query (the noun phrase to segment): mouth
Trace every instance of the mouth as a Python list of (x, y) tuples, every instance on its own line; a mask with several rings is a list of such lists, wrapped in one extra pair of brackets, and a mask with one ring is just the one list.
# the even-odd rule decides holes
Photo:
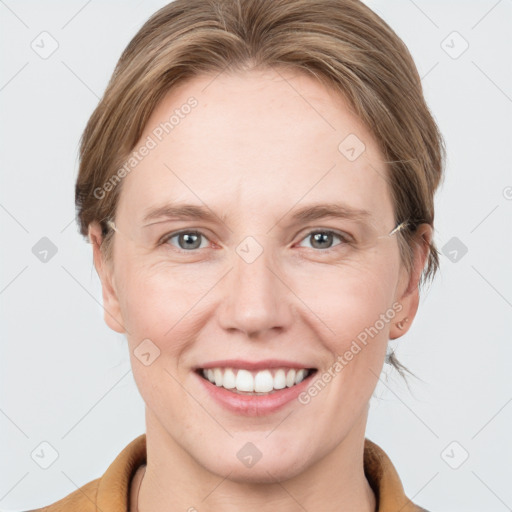
[(317, 372), (317, 368), (301, 368), (275, 367), (256, 370), (250, 370), (242, 368), (217, 366), (219, 367), (197, 368), (195, 371), (200, 377), (219, 387), (229, 391), (235, 394), (258, 396), (271, 395), (287, 388), (293, 388)]

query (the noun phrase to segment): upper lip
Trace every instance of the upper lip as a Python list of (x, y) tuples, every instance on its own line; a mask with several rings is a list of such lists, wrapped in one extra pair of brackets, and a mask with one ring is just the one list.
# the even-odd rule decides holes
[(196, 370), (202, 369), (219, 368), (228, 368), (245, 369), (251, 371), (274, 368), (282, 368), (299, 369), (303, 368), (310, 369), (315, 369), (310, 365), (287, 360), (274, 359), (270, 359), (258, 361), (250, 361), (238, 359), (227, 359), (225, 360), (219, 360), (205, 363), (196, 367)]

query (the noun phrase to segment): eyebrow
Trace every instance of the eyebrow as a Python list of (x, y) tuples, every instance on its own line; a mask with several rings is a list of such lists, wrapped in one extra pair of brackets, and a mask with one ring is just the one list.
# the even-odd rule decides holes
[[(333, 218), (337, 218), (348, 219), (361, 222), (367, 220), (371, 217), (371, 213), (367, 210), (354, 208), (349, 206), (335, 203), (322, 203), (306, 206), (295, 211), (291, 217), (292, 223), (312, 221), (328, 217)], [(223, 223), (226, 219), (226, 215), (218, 216), (206, 207), (190, 204), (175, 205), (169, 204), (150, 209), (143, 218), (144, 223), (158, 219), (187, 219), (200, 220), (212, 222), (220, 218)], [(280, 220), (288, 215), (286, 213)]]
[[(168, 204), (150, 209), (143, 218), (143, 223), (162, 218), (175, 219), (189, 219), (209, 221), (212, 222), (219, 218), (207, 208), (202, 206), (187, 204), (176, 205)], [(224, 215), (220, 217), (224, 223), (225, 215)]]
[(370, 211), (359, 209), (336, 203), (323, 203), (321, 204), (316, 204), (304, 207), (296, 211), (292, 216), (292, 220), (306, 222), (328, 217), (336, 218), (349, 219), (357, 221), (364, 221), (371, 217)]

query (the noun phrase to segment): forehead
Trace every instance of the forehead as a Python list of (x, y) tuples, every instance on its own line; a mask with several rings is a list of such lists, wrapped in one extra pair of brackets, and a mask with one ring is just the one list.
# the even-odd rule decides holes
[(125, 213), (140, 220), (151, 206), (177, 201), (191, 202), (239, 214), (243, 211), (253, 212), (258, 209), (287, 211), (300, 202), (299, 206), (312, 202), (341, 202), (354, 207), (375, 210), (376, 216), (391, 215), (390, 195), (386, 181), (387, 170), (376, 142), (340, 94), (328, 89), (312, 77), (291, 70), (252, 70), (246, 72), (198, 76), (169, 91), (153, 112), (134, 151), (138, 151), (144, 144), (152, 147), (124, 179), (118, 214)]

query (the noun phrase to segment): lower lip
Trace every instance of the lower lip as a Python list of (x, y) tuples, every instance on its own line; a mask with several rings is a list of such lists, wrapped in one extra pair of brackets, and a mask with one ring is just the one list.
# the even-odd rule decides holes
[(223, 387), (215, 385), (195, 372), (194, 373), (206, 389), (217, 402), (231, 412), (248, 416), (261, 416), (272, 413), (277, 411), (298, 397), (298, 395), (308, 387), (312, 378), (316, 372), (313, 372), (306, 378), (298, 384), (288, 388), (284, 388), (265, 395), (250, 395), (240, 394), (230, 391)]

